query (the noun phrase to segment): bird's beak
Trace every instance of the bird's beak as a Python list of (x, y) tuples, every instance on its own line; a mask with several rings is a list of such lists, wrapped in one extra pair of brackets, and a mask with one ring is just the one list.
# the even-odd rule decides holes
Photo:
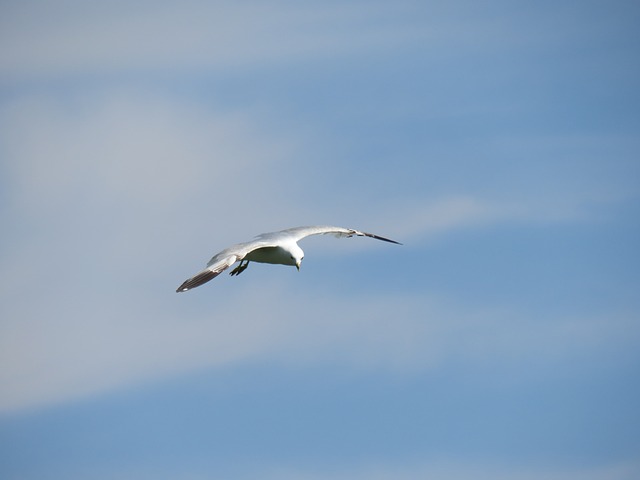
[(300, 268), (300, 262), (298, 262), (297, 264), (296, 262), (296, 267), (299, 272)]

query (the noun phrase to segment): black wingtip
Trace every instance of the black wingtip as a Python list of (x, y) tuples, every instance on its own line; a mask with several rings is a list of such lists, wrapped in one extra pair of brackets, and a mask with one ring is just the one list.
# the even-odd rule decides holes
[(363, 232), (366, 236), (377, 239), (383, 241), (395, 244), (402, 245), (404, 245), (402, 243), (383, 237), (377, 235), (364, 232)]
[(215, 272), (207, 269), (200, 272), (194, 276), (190, 278), (181, 284), (176, 291), (176, 293), (186, 292), (187, 291), (194, 288), (206, 283), (216, 277), (221, 272)]

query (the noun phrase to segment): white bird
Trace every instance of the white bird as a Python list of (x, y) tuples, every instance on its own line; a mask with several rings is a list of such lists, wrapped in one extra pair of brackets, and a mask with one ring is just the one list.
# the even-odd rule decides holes
[(246, 269), (251, 261), (261, 263), (278, 264), (294, 266), (299, 270), (304, 255), (303, 251), (296, 242), (308, 236), (322, 234), (332, 234), (338, 237), (365, 236), (396, 244), (400, 243), (380, 236), (352, 229), (332, 226), (308, 226), (290, 228), (285, 230), (258, 235), (254, 241), (236, 244), (220, 252), (211, 258), (206, 268), (182, 283), (175, 292), (184, 292), (201, 285), (213, 279), (236, 262), (240, 261), (239, 265), (230, 272), (231, 276), (238, 275)]

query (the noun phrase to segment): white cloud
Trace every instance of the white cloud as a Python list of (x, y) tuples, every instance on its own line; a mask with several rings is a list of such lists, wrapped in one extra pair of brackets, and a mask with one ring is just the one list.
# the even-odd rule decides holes
[(578, 221), (591, 221), (593, 216), (588, 207), (593, 205), (607, 203), (607, 199), (590, 196), (560, 196), (531, 199), (524, 195), (519, 198), (513, 196), (501, 199), (501, 192), (495, 192), (495, 196), (490, 198), (462, 194), (458, 195), (449, 195), (434, 199), (414, 199), (395, 202), (382, 208), (368, 223), (373, 224), (379, 223), (378, 218), (384, 219), (385, 228), (397, 237), (406, 241), (410, 239), (430, 240), (445, 235), (470, 229), (509, 224), (514, 225), (541, 225), (559, 223), (572, 223)]
[(248, 117), (239, 113), (215, 113), (184, 103), (175, 103), (158, 95), (108, 91), (95, 96), (79, 95), (68, 101), (35, 96), (19, 100), (3, 109), (0, 120), (5, 131), (5, 158), (12, 160), (5, 165), (16, 184), (21, 203), (36, 203), (35, 207), (51, 206), (51, 202), (66, 202), (71, 194), (80, 193), (90, 197), (110, 197), (124, 204), (164, 207), (193, 200), (190, 196), (209, 185), (214, 193), (231, 193), (234, 189), (234, 181), (252, 177), (246, 172), (258, 172), (269, 163), (273, 168), (289, 147), (282, 143), (265, 127), (256, 128), (257, 114)]
[[(415, 294), (346, 298), (336, 291), (288, 296), (277, 270), (269, 270), (269, 287), (257, 291), (221, 281), (206, 295), (177, 296), (173, 291), (177, 284), (206, 261), (214, 249), (274, 227), (274, 211), (283, 228), (297, 223), (293, 219), (330, 216), (321, 205), (307, 205), (304, 198), (290, 203), (291, 165), (299, 146), (295, 132), (270, 130), (257, 114), (221, 113), (159, 97), (128, 92), (107, 92), (94, 97), (77, 96), (66, 102), (37, 97), (18, 100), (0, 111), (5, 178), (9, 186), (12, 225), (3, 236), (3, 249), (12, 253), (2, 259), (0, 285), (3, 296), (0, 330), (0, 408), (5, 410), (62, 401), (195, 368), (207, 368), (268, 356), (290, 364), (337, 362), (356, 368), (407, 371), (431, 368), (453, 356), (484, 358), (522, 354), (522, 345), (548, 345), (549, 338), (567, 338), (562, 332), (574, 319), (533, 327), (529, 320), (513, 323), (519, 313), (453, 308), (454, 303)], [(402, 240), (420, 238), (529, 216), (517, 208), (463, 195), (427, 202), (421, 199), (380, 212), (355, 227), (385, 225), (384, 231), (370, 230)], [(381, 247), (377, 242), (325, 242), (323, 248), (345, 251)], [(260, 285), (260, 269), (244, 285)], [(293, 173), (304, 171), (304, 160)]]
[[(543, 363), (577, 355), (637, 336), (632, 324), (624, 318), (568, 319), (545, 319), (529, 318), (514, 312), (456, 308), (446, 301), (418, 295), (377, 294), (345, 297), (331, 290), (302, 294), (275, 273), (257, 271), (248, 283), (221, 283), (204, 294), (175, 295), (170, 285), (164, 285), (165, 295), (143, 289), (130, 292), (112, 289), (97, 290), (91, 283), (79, 284), (74, 289), (57, 288), (28, 305), (14, 301), (7, 309), (0, 337), (0, 410), (10, 410), (61, 402), (129, 385), (203, 368), (217, 368), (240, 362), (264, 361), (267, 357), (291, 366), (332, 364), (356, 370), (406, 374), (436, 368), (451, 360), (480, 364), (508, 363), (518, 358)], [(264, 275), (270, 275), (271, 282), (264, 285)]]
[(369, 49), (387, 49), (420, 35), (420, 29), (406, 25), (402, 28), (387, 19), (394, 18), (397, 8), (382, 3), (362, 5), (324, 4), (301, 4), (294, 2), (278, 2), (267, 5), (261, 2), (204, 2), (195, 0), (184, 2), (124, 2), (120, 7), (92, 2), (31, 2), (28, 6), (17, 4), (5, 9), (0, 31), (0, 72), (9, 77), (21, 77), (35, 75), (53, 75), (108, 71), (236, 67), (269, 64), (312, 56), (337, 55)]
[(576, 19), (575, 8), (559, 9), (553, 16), (528, 8), (478, 8), (474, 2), (433, 2), (423, 5), (412, 2), (327, 2), (323, 3), (280, 1), (266, 3), (255, 1), (244, 2), (188, 0), (180, 2), (118, 1), (106, 3), (73, 0), (55, 1), (41, 0), (3, 4), (0, 19), (0, 71), (5, 79), (17, 79), (131, 71), (161, 71), (255, 67), (309, 59), (321, 59), (364, 52), (389, 52), (408, 45), (434, 56), (468, 53), (475, 54), (483, 49), (502, 51), (516, 48), (523, 50), (557, 44), (569, 36), (583, 40), (595, 28), (601, 31), (615, 28), (617, 17), (585, 27), (581, 21), (575, 22), (577, 30), (568, 28), (568, 19)]
[[(257, 114), (216, 113), (191, 105), (173, 103), (158, 96), (127, 92), (108, 92), (92, 97), (78, 95), (64, 101), (38, 96), (19, 99), (0, 110), (3, 170), (9, 200), (4, 219), (3, 251), (12, 252), (0, 260), (0, 283), (4, 289), (0, 316), (2, 404), (30, 403), (41, 395), (44, 402), (93, 391), (153, 372), (158, 355), (171, 339), (189, 335), (189, 330), (163, 335), (162, 312), (153, 312), (157, 343), (151, 343), (154, 354), (137, 356), (132, 341), (142, 347), (149, 335), (145, 304), (155, 305), (156, 300), (145, 296), (145, 288), (156, 289), (179, 260), (183, 266), (159, 288), (171, 295), (180, 276), (189, 274), (190, 262), (205, 262), (213, 233), (220, 242), (232, 241), (220, 226), (235, 225), (234, 230), (240, 230), (237, 219), (277, 209), (270, 194), (292, 146), (263, 125), (256, 129)], [(171, 370), (172, 356), (165, 351), (168, 360), (158, 362), (158, 370)], [(112, 359), (121, 352), (135, 361), (126, 365)], [(194, 258), (183, 249), (194, 245)]]

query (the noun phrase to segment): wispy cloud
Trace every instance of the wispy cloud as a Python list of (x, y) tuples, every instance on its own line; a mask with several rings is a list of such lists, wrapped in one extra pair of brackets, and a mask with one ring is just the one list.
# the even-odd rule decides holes
[[(183, 2), (112, 2), (108, 5), (71, 0), (53, 3), (45, 1), (5, 5), (0, 23), (0, 70), (7, 79), (46, 78), (80, 74), (151, 71), (264, 67), (313, 58), (320, 59), (373, 51), (383, 53), (406, 47), (418, 47), (436, 57), (452, 50), (474, 53), (482, 48), (500, 51), (518, 48), (533, 48), (556, 43), (568, 32), (566, 19), (575, 17), (575, 12), (558, 8), (557, 16), (542, 15), (534, 9), (520, 7), (478, 10), (473, 2), (430, 2), (427, 6), (408, 2), (327, 2), (320, 4), (279, 1), (270, 3), (190, 0)], [(468, 16), (457, 15), (460, 10), (469, 12)], [(539, 35), (538, 28), (548, 35)]]
[(419, 29), (393, 24), (395, 7), (375, 2), (366, 6), (332, 3), (320, 5), (278, 2), (267, 5), (260, 2), (204, 2), (196, 0), (179, 4), (138, 2), (126, 4), (127, 15), (123, 15), (121, 9), (96, 3), (68, 2), (53, 4), (49, 2), (36, 2), (28, 8), (16, 4), (4, 10), (0, 40), (0, 71), (10, 77), (110, 72), (127, 70), (204, 69), (264, 65), (316, 56), (349, 54), (366, 49), (385, 49), (416, 38), (420, 33)]
[[(249, 212), (256, 212), (255, 198), (261, 198), (260, 209), (276, 208), (268, 192), (274, 189), (271, 177), (291, 146), (255, 123), (241, 114), (206, 114), (196, 106), (176, 105), (153, 96), (112, 93), (95, 97), (75, 97), (75, 101), (53, 101), (48, 97), (30, 97), (5, 105), (0, 114), (2, 128), (3, 179), (11, 208), (3, 212), (7, 234), (2, 237), (3, 250), (12, 254), (2, 258), (0, 282), (7, 298), (2, 304), (2, 349), (3, 403), (16, 403), (23, 385), (30, 385), (47, 398), (50, 387), (59, 382), (78, 392), (92, 391), (150, 371), (143, 354), (132, 365), (95, 370), (83, 368), (81, 358), (90, 357), (106, 367), (114, 353), (131, 348), (130, 341), (143, 345), (150, 331), (141, 337), (126, 324), (142, 326), (145, 301), (153, 305), (154, 299), (132, 293), (156, 284), (180, 257), (184, 266), (205, 261), (210, 248), (212, 225), (220, 242), (234, 240), (224, 227)], [(174, 282), (190, 268), (185, 266), (161, 287), (172, 294)], [(46, 364), (59, 364), (57, 380), (39, 374), (48, 371)], [(193, 245), (195, 257), (175, 255)], [(24, 370), (14, 370), (9, 366), (19, 358)], [(252, 195), (237, 195), (238, 190), (250, 189)], [(161, 369), (170, 367), (171, 361), (163, 362)], [(162, 331), (161, 323), (149, 330)], [(34, 303), (29, 292), (38, 292)], [(100, 348), (103, 338), (108, 348)], [(233, 209), (227, 203), (233, 198)]]
[(620, 198), (590, 193), (585, 195), (574, 194), (532, 198), (528, 194), (505, 197), (503, 192), (496, 191), (493, 196), (469, 195), (448, 195), (438, 198), (415, 198), (411, 201), (393, 202), (376, 212), (377, 218), (370, 219), (371, 224), (383, 219), (384, 225), (399, 238), (426, 241), (454, 233), (464, 232), (465, 230), (508, 225), (535, 226), (554, 224), (566, 224), (597, 221), (598, 216), (594, 207), (618, 202)]
[(263, 361), (268, 358), (289, 365), (338, 365), (355, 370), (407, 373), (428, 370), (448, 361), (494, 364), (533, 358), (542, 363), (599, 350), (625, 338), (633, 340), (639, 333), (627, 317), (539, 319), (515, 312), (458, 308), (445, 301), (418, 295), (341, 296), (336, 292), (289, 295), (290, 285), (272, 281), (270, 286), (252, 284), (243, 286), (216, 285), (215, 299), (205, 302), (193, 295), (189, 300), (199, 306), (184, 307), (184, 296), (151, 297), (148, 292), (101, 291), (79, 284), (71, 290), (56, 288), (45, 298), (39, 298), (37, 305), (12, 304), (5, 312), (8, 317), (2, 324), (0, 387), (0, 409), (7, 410), (61, 402), (142, 381), (156, 379), (195, 369), (220, 367), (239, 362)]
[[(93, 98), (79, 96), (72, 102), (54, 102), (45, 97), (32, 97), (9, 104), (0, 112), (5, 157), (12, 160), (3, 165), (10, 187), (11, 219), (20, 221), (2, 237), (3, 247), (13, 252), (2, 260), (3, 317), (1, 328), (0, 408), (5, 410), (62, 401), (195, 368), (211, 368), (265, 356), (291, 364), (337, 362), (357, 368), (408, 371), (430, 368), (452, 356), (517, 355), (524, 345), (548, 345), (548, 338), (564, 338), (574, 319), (565, 319), (533, 328), (531, 320), (513, 322), (520, 314), (481, 307), (473, 312), (425, 295), (382, 295), (364, 298), (345, 298), (337, 292), (324, 292), (325, 299), (299, 294), (292, 300), (278, 281), (257, 291), (219, 283), (214, 294), (225, 302), (205, 303), (192, 295), (188, 308), (173, 292), (176, 283), (204, 263), (216, 245), (221, 247), (273, 227), (258, 212), (277, 211), (284, 228), (304, 211), (307, 217), (329, 217), (323, 205), (303, 208), (276, 193), (289, 183), (287, 173), (297, 150), (297, 137), (256, 125), (257, 116), (216, 112), (155, 97), (114, 92)], [(365, 226), (386, 225), (382, 233), (402, 240), (430, 238), (463, 230), (514, 221), (529, 221), (545, 211), (465, 195), (434, 199), (418, 199), (376, 212), (376, 218), (360, 215)], [(344, 252), (375, 247), (377, 242), (327, 242), (326, 248)], [(252, 217), (251, 226), (237, 220)], [(304, 323), (296, 312), (305, 312)]]
[(27, 203), (43, 202), (39, 207), (62, 203), (81, 188), (88, 198), (108, 197), (123, 204), (164, 207), (194, 200), (190, 196), (210, 185), (213, 194), (234, 191), (233, 181), (248, 171), (258, 171), (264, 163), (276, 164), (288, 147), (262, 126), (257, 129), (258, 114), (248, 118), (241, 113), (218, 113), (204, 110), (192, 105), (176, 103), (156, 95), (109, 91), (76, 96), (70, 101), (55, 100), (51, 97), (30, 96), (5, 106), (0, 120), (5, 130), (5, 155), (12, 160), (4, 165), (15, 184), (17, 200)]

